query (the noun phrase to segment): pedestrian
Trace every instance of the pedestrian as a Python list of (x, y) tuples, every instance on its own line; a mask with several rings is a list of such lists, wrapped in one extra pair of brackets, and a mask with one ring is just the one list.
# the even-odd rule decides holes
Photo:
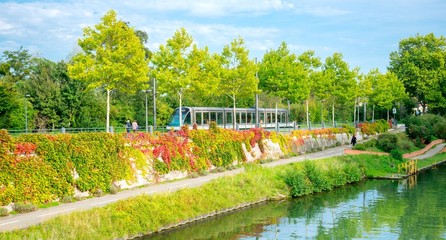
[(131, 128), (132, 130), (132, 125), (129, 119), (128, 121), (127, 119), (125, 127), (128, 134), (129, 132), (130, 134)]
[(136, 120), (135, 119), (132, 123), (132, 127), (134, 134), (136, 132), (138, 128), (138, 124)]
[(356, 135), (354, 133), (351, 140), (351, 143), (353, 146), (354, 147), (357, 141)]

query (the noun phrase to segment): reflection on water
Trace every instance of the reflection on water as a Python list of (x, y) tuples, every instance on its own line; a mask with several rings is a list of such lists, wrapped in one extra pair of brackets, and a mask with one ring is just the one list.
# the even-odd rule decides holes
[(288, 201), (266, 203), (233, 213), (197, 223), (175, 230), (159, 234), (144, 237), (140, 239), (446, 239), (446, 166), (441, 166), (436, 169), (425, 172), (417, 176), (400, 181), (394, 181), (372, 180), (340, 188), (330, 192), (304, 197)]

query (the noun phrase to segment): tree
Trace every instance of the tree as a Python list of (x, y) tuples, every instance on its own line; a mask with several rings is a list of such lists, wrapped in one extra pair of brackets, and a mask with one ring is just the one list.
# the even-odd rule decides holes
[(341, 53), (334, 53), (332, 57), (327, 57), (323, 66), (321, 81), (318, 85), (323, 92), (330, 93), (329, 97), (332, 103), (332, 115), (333, 127), (335, 123), (335, 103), (338, 102), (344, 103), (352, 102), (356, 96), (355, 92), (356, 88), (356, 78), (358, 75), (358, 69), (350, 70), (348, 64), (344, 61)]
[(410, 97), (414, 97), (425, 108), (429, 104), (430, 109), (434, 112), (446, 114), (446, 37), (437, 37), (432, 33), (424, 36), (418, 35), (400, 41), (398, 51), (390, 53), (390, 62), (389, 71), (393, 72), (403, 83)]
[(377, 69), (376, 69), (369, 72), (368, 77), (369, 77), (373, 87), (373, 92), (371, 95), (371, 100), (373, 104), (379, 107), (383, 108), (387, 110), (387, 121), (389, 118), (389, 111), (396, 102), (404, 100), (407, 96), (405, 92), (405, 89), (401, 81), (400, 82), (395, 74), (391, 72), (384, 74), (379, 73)]
[(90, 88), (104, 88), (107, 95), (106, 131), (109, 132), (110, 122), (110, 94), (112, 90), (118, 90), (129, 93), (143, 89), (142, 85), (147, 82), (149, 73), (148, 62), (146, 58), (146, 52), (139, 37), (135, 33), (135, 31), (124, 22), (116, 19), (116, 12), (110, 9), (101, 20), (102, 22), (93, 28), (90, 27), (84, 28), (83, 39), (79, 39), (78, 43), (83, 51), (73, 57), (68, 67), (69, 76), (86, 82)]
[(221, 78), (220, 86), (219, 90), (233, 100), (233, 128), (235, 129), (236, 120), (235, 113), (237, 99), (242, 97), (253, 96), (257, 91), (258, 80), (255, 75), (257, 67), (253, 60), (249, 60), (249, 52), (244, 45), (244, 41), (240, 36), (238, 39), (234, 39), (231, 44), (224, 47), (222, 54), (222, 64), (223, 68)]
[[(154, 77), (158, 80), (158, 92), (166, 93), (173, 96), (178, 95), (179, 99), (179, 112), (180, 116), (179, 123), (181, 127), (182, 121), (182, 105), (183, 95), (190, 90), (194, 77), (190, 62), (188, 61), (190, 49), (194, 40), (183, 27), (175, 32), (172, 38), (167, 40), (167, 44), (159, 46), (159, 51), (155, 53), (152, 60), (155, 67), (152, 72)], [(194, 44), (194, 49), (197, 50), (197, 48)]]

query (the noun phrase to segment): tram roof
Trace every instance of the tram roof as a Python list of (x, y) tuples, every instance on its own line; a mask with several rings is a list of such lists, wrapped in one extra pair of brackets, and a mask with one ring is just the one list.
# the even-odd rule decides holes
[[(191, 107), (185, 106), (181, 108), (183, 109), (187, 108), (189, 109), (193, 109), (197, 111), (232, 111), (233, 109), (233, 108), (215, 107)], [(236, 111), (255, 111), (255, 108), (236, 108)], [(258, 108), (259, 111), (274, 111), (277, 109), (273, 108)], [(286, 111), (287, 113), (287, 110), (282, 108), (277, 108), (278, 111)], [(178, 107), (177, 109), (179, 109)]]

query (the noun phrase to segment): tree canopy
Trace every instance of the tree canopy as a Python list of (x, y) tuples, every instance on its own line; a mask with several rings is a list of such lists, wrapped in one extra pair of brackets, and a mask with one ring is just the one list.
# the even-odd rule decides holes
[(430, 109), (434, 112), (446, 114), (446, 40), (443, 36), (437, 37), (432, 33), (423, 36), (417, 35), (400, 41), (398, 51), (395, 51), (390, 54), (390, 62), (389, 71), (393, 72), (404, 85), (410, 97), (416, 98), (418, 102), (425, 107), (427, 103)]
[(142, 85), (148, 83), (148, 61), (144, 47), (141, 40), (135, 33), (134, 29), (130, 28), (127, 23), (117, 20), (115, 11), (111, 10), (101, 19), (101, 23), (93, 27), (85, 27), (83, 35), (83, 39), (79, 39), (78, 43), (83, 51), (74, 56), (68, 66), (68, 72), (70, 77), (86, 82), (90, 88), (102, 88), (106, 90), (107, 94), (107, 113), (106, 128), (109, 132), (110, 98), (110, 93), (113, 89), (125, 92), (134, 92), (145, 88)]

